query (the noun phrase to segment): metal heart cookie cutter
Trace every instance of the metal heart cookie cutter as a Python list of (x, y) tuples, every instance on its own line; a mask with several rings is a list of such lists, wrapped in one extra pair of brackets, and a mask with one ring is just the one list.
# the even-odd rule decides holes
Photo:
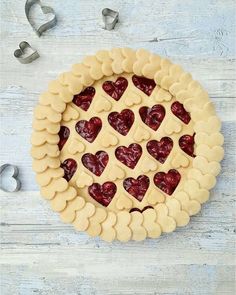
[(105, 29), (107, 30), (111, 30), (114, 29), (115, 26), (118, 21), (119, 17), (119, 12), (113, 10), (108, 8), (104, 8), (102, 11), (103, 20), (105, 25)]
[[(19, 45), (19, 49), (16, 49), (14, 52), (14, 56), (18, 59), (20, 63), (25, 64), (30, 63), (39, 57), (37, 50), (33, 49), (28, 42), (24, 41), (22, 41)], [(26, 50), (31, 51), (29, 52), (25, 52)]]
[[(19, 171), (18, 167), (14, 165), (10, 164), (4, 164), (0, 166), (0, 189), (6, 192), (15, 192), (20, 190), (21, 184), (20, 180), (17, 178)], [(11, 181), (4, 182), (3, 179), (2, 175), (4, 171), (6, 171), (8, 168), (11, 173), (9, 176)]]
[[(42, 5), (43, 4), (39, 1), (41, 0), (27, 0), (25, 4), (25, 13), (28, 20), (28, 21), (38, 36), (40, 37), (42, 33), (51, 28), (55, 26), (57, 22), (57, 19), (54, 11), (51, 7)], [(43, 24), (38, 28), (36, 28), (34, 21), (29, 16), (30, 11), (32, 7), (35, 4), (39, 5), (44, 15), (51, 13), (53, 16), (53, 18), (49, 21)]]

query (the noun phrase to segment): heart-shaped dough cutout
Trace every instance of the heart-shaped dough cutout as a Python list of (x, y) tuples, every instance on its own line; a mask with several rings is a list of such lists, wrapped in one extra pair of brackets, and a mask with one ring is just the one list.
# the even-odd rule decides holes
[(148, 209), (143, 212), (143, 225), (147, 231), (147, 233), (148, 237), (152, 238), (156, 238), (160, 236), (161, 234), (161, 229), (160, 225), (156, 222), (157, 215), (155, 210), (151, 209)]
[(115, 227), (117, 234), (117, 239), (120, 241), (124, 242), (128, 241), (131, 237), (132, 233), (128, 225), (130, 224), (131, 220), (131, 214), (126, 211), (121, 211), (117, 213), (117, 222), (114, 227)]
[(99, 113), (103, 112), (103, 111), (107, 112), (111, 110), (112, 105), (111, 104), (108, 100), (109, 99), (107, 99), (103, 97), (104, 98), (100, 98), (102, 99), (96, 101), (94, 104), (94, 110)]
[(141, 127), (138, 127), (135, 132), (133, 136), (134, 140), (138, 141), (136, 142), (141, 142), (145, 140), (148, 140), (150, 138), (150, 134), (149, 131), (148, 131), (145, 129)]
[(77, 153), (82, 153), (85, 149), (85, 145), (81, 142), (75, 139), (72, 139), (72, 140), (68, 146), (68, 152), (73, 155)]
[(108, 242), (110, 242), (114, 240), (116, 236), (116, 232), (114, 228), (115, 223), (116, 225), (117, 218), (115, 214), (115, 213), (109, 211), (106, 219), (102, 224), (102, 230), (101, 235), (100, 235), (102, 239)]
[(216, 183), (216, 179), (215, 176), (211, 175), (212, 174), (207, 174), (203, 175), (200, 170), (196, 169), (192, 168), (194, 169), (189, 170), (188, 173), (188, 179), (195, 179), (200, 184), (201, 188), (210, 189), (214, 187)]
[(204, 105), (203, 109), (196, 109), (193, 113), (192, 111), (192, 116), (191, 116), (193, 120), (194, 121), (196, 122), (202, 120), (202, 118), (206, 118), (210, 116), (214, 116), (215, 112), (215, 110), (214, 106), (212, 102), (208, 102)]
[[(137, 59), (134, 63), (133, 66), (133, 72), (137, 75), (142, 75), (142, 71), (143, 67), (147, 64), (151, 55), (147, 50), (143, 49), (139, 49), (136, 51), (136, 55)], [(135, 86), (137, 87), (136, 84)], [(144, 82), (143, 83), (144, 85)]]
[(157, 163), (149, 158), (150, 157), (144, 156), (141, 162), (141, 166), (140, 167), (142, 172), (147, 173), (151, 171), (156, 171), (158, 167)]
[(123, 72), (122, 63), (124, 59), (122, 52), (120, 48), (113, 48), (109, 53), (110, 56), (112, 60), (112, 67), (113, 73), (117, 74), (121, 74)]
[(181, 206), (179, 201), (175, 199), (168, 199), (166, 203), (167, 208), (168, 206), (169, 216), (170, 216), (174, 218), (176, 222), (177, 226), (184, 226), (188, 224), (190, 219), (190, 218), (187, 212), (181, 209)]
[(61, 212), (60, 216), (63, 221), (67, 223), (72, 223), (75, 218), (76, 214), (76, 211), (80, 211), (85, 205), (85, 200), (81, 197), (77, 197), (71, 201), (69, 201), (67, 205), (63, 211)]
[(172, 118), (170, 118), (166, 123), (164, 129), (167, 134), (170, 135), (174, 133), (178, 133), (182, 130), (182, 126), (181, 123), (176, 120)]
[(50, 199), (50, 204), (52, 209), (57, 212), (59, 212), (65, 209), (68, 203), (68, 201), (75, 199), (77, 195), (77, 191), (73, 187), (69, 186), (65, 191), (57, 193), (55, 197), (51, 200)]
[(95, 214), (96, 210), (95, 206), (91, 203), (87, 202), (85, 205), (80, 211), (76, 211), (76, 216), (74, 221), (73, 224), (78, 231), (85, 231), (89, 226), (89, 218)]
[(102, 70), (105, 76), (111, 76), (113, 73), (111, 65), (112, 61), (111, 57), (110, 56), (108, 51), (106, 50), (100, 50), (96, 53), (96, 57), (102, 64)]
[(211, 148), (207, 145), (203, 144), (196, 146), (196, 154), (197, 156), (201, 156), (205, 157), (208, 161), (214, 161), (218, 162), (222, 160), (224, 156), (224, 151), (223, 147), (219, 146), (215, 146)]
[(198, 156), (194, 158), (193, 163), (193, 167), (200, 170), (203, 174), (211, 174), (215, 176), (217, 176), (219, 173), (221, 169), (221, 167), (219, 163), (214, 161), (212, 162), (208, 162), (206, 158), (199, 156)]
[(118, 144), (118, 139), (115, 135), (110, 132), (106, 132), (104, 133), (103, 134), (103, 135), (100, 140), (101, 145), (104, 147), (114, 146)]
[(72, 120), (74, 120), (78, 119), (80, 115), (78, 111), (79, 110), (77, 110), (70, 105), (68, 103), (66, 109), (64, 112), (62, 116), (63, 120), (63, 121), (68, 122)]
[(96, 208), (95, 214), (91, 217), (89, 219), (89, 227), (87, 228), (87, 232), (90, 236), (94, 237), (99, 235), (100, 234), (102, 229), (101, 224), (106, 218), (107, 216), (107, 212), (102, 208)]
[(185, 181), (184, 187), (184, 191), (190, 196), (190, 199), (195, 200), (202, 204), (203, 203), (205, 203), (209, 198), (209, 191), (205, 189), (201, 189), (197, 181), (193, 179), (192, 179)]
[(117, 165), (112, 165), (111, 169), (108, 172), (108, 174), (109, 180), (114, 181), (118, 179), (123, 179), (125, 176), (126, 175), (124, 170), (120, 167)]
[(159, 88), (156, 92), (155, 97), (155, 101), (157, 102), (170, 101), (172, 99), (172, 95), (167, 91), (161, 88)]
[(206, 121), (199, 121), (195, 123), (194, 127), (194, 131), (197, 133), (201, 132), (208, 133), (210, 136), (212, 133), (219, 132), (221, 128), (221, 122), (218, 117), (214, 116), (212, 116)]
[(49, 122), (49, 120), (48, 119), (40, 120), (34, 119), (33, 124), (33, 129), (37, 131), (42, 131), (46, 130), (48, 133), (53, 134), (58, 134), (58, 133), (60, 129), (60, 125), (59, 123), (55, 123)]
[(207, 135), (209, 134), (202, 132), (200, 132), (195, 135), (195, 141), (197, 145), (203, 144), (207, 145), (212, 148), (213, 147), (216, 145), (220, 146), (223, 145), (224, 142), (224, 138), (222, 134), (217, 132), (210, 135)]
[(131, 208), (132, 208), (133, 204), (132, 200), (128, 197), (124, 195), (120, 195), (122, 196), (119, 196), (116, 202), (116, 205), (117, 209), (121, 210), (125, 209), (127, 210)]
[(56, 134), (50, 134), (45, 130), (41, 131), (34, 131), (31, 136), (31, 141), (32, 145), (36, 146), (40, 146), (46, 143), (53, 144), (57, 144), (59, 140), (59, 136)]
[(34, 159), (33, 162), (33, 169), (36, 173), (40, 173), (44, 171), (48, 168), (59, 168), (61, 163), (59, 158), (58, 157), (54, 157), (52, 158), (47, 155), (43, 158), (41, 159)]
[(54, 169), (48, 168), (47, 170), (42, 173), (37, 173), (36, 178), (37, 183), (41, 186), (45, 186), (49, 184), (50, 183), (52, 179), (57, 178), (55, 179), (63, 177), (64, 173), (63, 169), (62, 168), (58, 168)]
[(35, 118), (40, 120), (44, 119), (48, 119), (49, 121), (53, 123), (57, 123), (61, 122), (62, 116), (61, 114), (53, 110), (52, 108), (48, 106), (38, 105), (34, 110), (34, 114)]
[(88, 56), (84, 59), (83, 63), (90, 68), (90, 70), (89, 72), (91, 76), (94, 80), (100, 80), (103, 76), (104, 75), (101, 68), (101, 64), (97, 59), (95, 56)]
[(76, 184), (79, 188), (83, 188), (87, 186), (90, 186), (93, 182), (93, 177), (84, 172), (81, 172), (77, 180), (76, 179)]
[(133, 64), (135, 63), (136, 59), (136, 57), (134, 53), (134, 50), (133, 50), (129, 48), (123, 48), (122, 50), (122, 54), (124, 58), (123, 62), (122, 63), (122, 67), (125, 72), (130, 73), (133, 71)]
[(184, 168), (188, 167), (189, 163), (189, 159), (184, 155), (181, 153), (179, 153), (175, 155), (171, 163), (174, 169), (175, 168), (184, 167)]
[(58, 94), (53, 94), (48, 91), (43, 93), (42, 93), (39, 98), (39, 101), (41, 105), (46, 106), (51, 106), (53, 110), (59, 113), (63, 113), (66, 108), (66, 103), (58, 97)]
[[(70, 92), (75, 96), (82, 92), (83, 88), (83, 84), (81, 82), (78, 78), (77, 76), (73, 75), (73, 73), (71, 72), (64, 72), (59, 75), (58, 79), (63, 86), (67, 86)], [(73, 99), (74, 101), (74, 98)]]
[(199, 202), (195, 200), (191, 200), (186, 192), (182, 191), (175, 193), (175, 198), (180, 202), (182, 209), (186, 211), (190, 216), (197, 214), (200, 210), (201, 208), (201, 206)]
[(147, 197), (147, 199), (148, 203), (152, 205), (156, 205), (158, 203), (163, 203), (165, 201), (165, 197), (158, 191), (154, 189), (152, 190), (151, 190)]
[(147, 235), (147, 233), (144, 227), (142, 226), (143, 222), (143, 216), (140, 212), (136, 211), (135, 211), (131, 213), (132, 217), (132, 218), (131, 222), (129, 226), (132, 232), (132, 239), (136, 241), (141, 241), (145, 239)]
[(164, 204), (159, 204), (155, 206), (155, 209), (157, 213), (157, 221), (160, 225), (163, 232), (168, 233), (174, 231), (176, 227), (176, 223), (173, 217), (168, 216), (168, 207)]
[(60, 153), (59, 150), (58, 145), (46, 144), (45, 144), (41, 146), (32, 146), (31, 151), (31, 156), (35, 159), (37, 160), (42, 159), (46, 156), (51, 157), (49, 158), (54, 158), (58, 157)]
[(40, 191), (42, 196), (46, 199), (50, 200), (55, 196), (57, 192), (61, 192), (65, 191), (68, 187), (68, 182), (63, 178), (59, 178), (57, 179), (53, 179), (47, 186), (41, 187), (41, 189)]
[(142, 97), (138, 94), (134, 92), (130, 92), (126, 97), (124, 101), (127, 106), (130, 107), (134, 105), (137, 105), (141, 103), (142, 101)]

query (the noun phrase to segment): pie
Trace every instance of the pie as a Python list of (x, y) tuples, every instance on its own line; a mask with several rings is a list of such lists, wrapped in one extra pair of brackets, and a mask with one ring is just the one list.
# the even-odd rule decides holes
[(72, 223), (78, 231), (85, 231), (91, 236), (100, 236), (103, 240), (110, 241), (117, 239), (124, 242), (130, 240), (141, 240), (159, 237), (162, 232), (166, 233), (174, 231), (176, 227), (187, 225), (191, 216), (198, 213), (201, 207), (209, 198), (209, 191), (216, 183), (216, 178), (221, 168), (219, 162), (223, 159), (224, 151), (222, 147), (224, 139), (220, 132), (221, 124), (207, 93), (198, 82), (194, 81), (189, 73), (184, 72), (180, 66), (143, 49), (135, 51), (128, 48), (115, 48), (110, 51), (100, 50), (93, 56), (86, 56), (82, 63), (72, 65), (72, 71), (60, 74), (58, 79), (50, 83), (47, 91), (40, 96), (39, 103), (34, 110), (33, 133), (31, 139), (32, 146), (33, 168), (36, 173), (36, 179), (41, 188), (41, 193), (50, 203), (53, 210), (59, 213), (63, 222)]

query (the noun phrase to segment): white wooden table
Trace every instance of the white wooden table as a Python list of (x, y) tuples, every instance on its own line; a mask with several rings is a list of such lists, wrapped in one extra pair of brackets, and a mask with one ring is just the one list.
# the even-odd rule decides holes
[[(1, 295), (56, 294), (80, 294), (85, 295), (102, 294), (197, 294), (201, 295), (234, 294), (235, 251), (235, 168), (236, 84), (235, 57), (236, 23), (234, 14), (236, 9), (234, 0), (171, 0), (133, 0), (99, 1), (95, 0), (43, 1), (53, 7), (58, 17), (58, 25), (39, 38), (34, 33), (28, 23), (24, 14), (24, 0), (1, 0), (1, 53), (0, 66), (1, 82), (0, 95), (1, 123), (0, 127), (1, 157), (1, 164), (8, 162), (19, 166), (22, 183), (22, 191), (13, 194), (0, 192), (1, 208), (1, 291)], [(171, 234), (165, 235), (156, 240), (148, 240), (139, 243), (131, 242), (124, 244), (117, 242), (111, 244), (95, 239), (89, 238), (86, 234), (75, 232), (72, 226), (63, 224), (45, 201), (40, 197), (31, 167), (31, 158), (29, 157), (32, 111), (37, 102), (40, 92), (46, 89), (48, 81), (55, 78), (60, 72), (68, 70), (71, 64), (80, 61), (84, 55), (93, 53), (99, 49), (125, 46), (137, 48), (142, 47), (169, 58), (180, 64), (205, 86), (215, 104), (218, 113), (222, 120), (226, 154), (222, 164), (222, 172), (208, 202), (197, 216), (193, 217), (189, 225)], [(21, 65), (12, 55), (21, 40), (27, 40), (42, 56), (30, 65)], [(114, 31), (109, 32), (102, 29), (101, 11), (106, 6), (120, 11), (120, 22)]]

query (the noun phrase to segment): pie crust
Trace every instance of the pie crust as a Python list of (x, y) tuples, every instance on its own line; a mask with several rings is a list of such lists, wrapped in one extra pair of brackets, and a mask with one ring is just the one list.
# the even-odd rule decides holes
[(36, 179), (41, 188), (41, 195), (49, 201), (53, 210), (60, 213), (60, 217), (64, 222), (73, 224), (78, 231), (85, 231), (91, 236), (99, 236), (104, 240), (111, 242), (116, 239), (124, 242), (130, 240), (141, 240), (160, 237), (161, 233), (173, 232), (177, 226), (186, 226), (191, 216), (198, 213), (202, 204), (209, 199), (209, 191), (216, 183), (216, 178), (221, 168), (219, 162), (223, 159), (224, 151), (222, 147), (224, 139), (220, 132), (221, 124), (207, 93), (198, 82), (194, 81), (189, 73), (184, 72), (180, 66), (143, 49), (135, 51), (128, 48), (115, 48), (110, 51), (100, 50), (95, 55), (86, 57), (82, 63), (73, 65), (72, 71), (60, 74), (57, 80), (51, 81), (47, 91), (40, 96), (39, 103), (34, 110), (33, 131), (31, 139), (32, 146), (33, 168), (36, 173)]

